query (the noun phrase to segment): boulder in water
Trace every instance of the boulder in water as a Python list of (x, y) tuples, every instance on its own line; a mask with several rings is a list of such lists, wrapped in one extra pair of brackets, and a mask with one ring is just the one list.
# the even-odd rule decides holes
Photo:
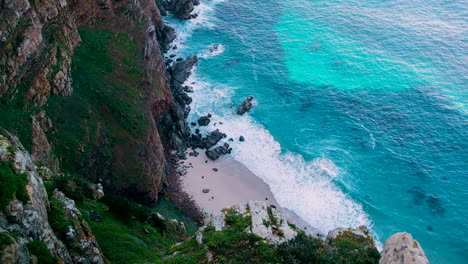
[(198, 124), (201, 126), (207, 126), (210, 122), (210, 118), (207, 116), (203, 116), (198, 119)]
[(252, 103), (253, 99), (253, 96), (248, 96), (246, 100), (241, 104), (239, 106), (237, 110), (237, 114), (242, 115), (251, 109), (253, 105)]

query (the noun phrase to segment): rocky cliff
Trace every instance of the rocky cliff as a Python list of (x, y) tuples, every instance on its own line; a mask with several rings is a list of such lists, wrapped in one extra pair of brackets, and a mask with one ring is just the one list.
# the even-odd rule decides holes
[[(175, 37), (173, 29), (163, 23), (158, 5), (153, 0), (7, 0), (0, 2), (0, 126), (15, 134), (30, 153), (34, 161), (49, 167), (56, 173), (61, 172), (83, 175), (96, 182), (100, 182), (108, 189), (134, 198), (145, 203), (156, 202), (167, 169), (165, 149), (184, 145), (180, 138), (189, 137), (184, 117), (187, 113), (188, 97), (172, 79), (172, 73), (183, 72), (187, 69), (174, 66), (174, 70), (167, 69), (162, 55)], [(197, 2), (177, 1), (159, 1), (164, 14), (168, 11), (186, 20)]]
[[(14, 198), (7, 202), (7, 206), (0, 211), (0, 234), (3, 238), (10, 237), (9, 242), (2, 244), (1, 263), (31, 263), (35, 257), (28, 246), (33, 241), (41, 241), (50, 253), (65, 263), (107, 263), (106, 259), (102, 253), (91, 231), (72, 201), (58, 191), (55, 195), (68, 214), (63, 219), (69, 218), (65, 243), (57, 237), (49, 221), (52, 210), (49, 201), (47, 193), (37, 168), (29, 154), (15, 137), (4, 131), (0, 131), (0, 164), (4, 167), (10, 163), (13, 175), (7, 175), (16, 178), (25, 177), (26, 181), (15, 190), (7, 189), (8, 186), (2, 186), (2, 198), (11, 191)], [(2, 184), (8, 184), (5, 171), (2, 169)], [(19, 196), (20, 189), (27, 190), (25, 196)]]

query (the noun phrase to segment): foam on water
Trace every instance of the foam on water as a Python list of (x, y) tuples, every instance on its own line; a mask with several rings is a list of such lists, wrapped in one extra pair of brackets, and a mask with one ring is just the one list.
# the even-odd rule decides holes
[[(321, 232), (326, 234), (329, 230), (339, 227), (355, 227), (363, 225), (371, 227), (371, 222), (361, 206), (346, 195), (335, 185), (334, 180), (339, 174), (339, 170), (332, 160), (321, 157), (307, 163), (302, 156), (290, 152), (282, 153), (280, 144), (274, 140), (269, 132), (248, 115), (240, 116), (234, 113), (235, 107), (229, 108), (231, 95), (234, 88), (202, 80), (195, 69), (188, 81), (194, 88), (192, 108), (194, 109), (189, 117), (190, 121), (196, 121), (200, 116), (209, 113), (213, 115), (210, 125), (201, 129), (203, 134), (218, 128), (229, 136), (221, 143), (228, 142), (233, 148), (232, 156), (238, 161), (242, 163), (254, 173), (268, 184), (278, 202), (281, 206), (293, 211), (301, 218)], [(238, 139), (241, 135), (245, 137), (246, 142), (239, 142)], [(234, 138), (234, 142), (226, 141), (230, 138)]]
[[(279, 204), (283, 207), (293, 211), (301, 218), (324, 234), (330, 230), (339, 227), (357, 227), (363, 225), (371, 227), (371, 221), (361, 206), (344, 193), (335, 185), (334, 180), (340, 173), (339, 169), (332, 160), (322, 157), (306, 162), (302, 156), (291, 152), (283, 153), (280, 145), (265, 128), (248, 115), (240, 116), (235, 114), (236, 105), (230, 100), (236, 88), (204, 79), (204, 75), (199, 77), (196, 66), (186, 84), (193, 87), (194, 93), (189, 95), (194, 99), (191, 105), (192, 111), (189, 117), (189, 122), (194, 122), (201, 116), (211, 112), (213, 116), (209, 126), (200, 128), (203, 135), (218, 128), (229, 137), (218, 144), (228, 142), (233, 148), (232, 156), (238, 161), (242, 163), (255, 174), (267, 183)], [(187, 49), (185, 42), (195, 30), (202, 28), (212, 28), (215, 22), (213, 16), (214, 6), (223, 1), (205, 1), (194, 10), (198, 15), (197, 19), (181, 22), (169, 19), (170, 24), (177, 30), (177, 37), (176, 44), (178, 48), (175, 52), (181, 54)], [(209, 59), (225, 52), (222, 43), (217, 45), (217, 49), (213, 51), (213, 44), (207, 47), (205, 51), (198, 54), (200, 58)], [(239, 142), (238, 138), (242, 135), (246, 138), (246, 142)], [(226, 141), (230, 138), (234, 138), (234, 142)]]

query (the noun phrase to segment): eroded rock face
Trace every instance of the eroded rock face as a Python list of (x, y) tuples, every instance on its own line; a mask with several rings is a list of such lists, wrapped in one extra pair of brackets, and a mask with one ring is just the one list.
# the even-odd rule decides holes
[[(47, 208), (49, 203), (46, 191), (42, 181), (30, 156), (15, 137), (9, 135), (3, 130), (0, 136), (0, 161), (13, 161), (15, 167), (19, 173), (24, 173), (28, 176), (29, 182), (26, 187), (29, 194), (30, 200), (27, 204), (17, 200), (13, 200), (5, 210), (0, 211), (0, 228), (12, 232), (16, 232), (20, 237), (18, 242), (20, 250), (24, 250), (24, 244), (30, 239), (43, 241), (54, 256), (61, 258), (65, 263), (72, 263), (71, 258), (65, 246), (55, 235), (48, 222)], [(27, 254), (18, 254), (20, 255), (27, 256)]]
[(65, 263), (100, 264), (104, 264), (108, 262), (101, 251), (90, 228), (75, 205), (74, 201), (67, 198), (60, 192), (55, 192), (54, 197), (62, 202), (68, 218), (74, 222), (74, 226), (70, 226), (67, 233), (67, 243), (65, 244), (57, 238), (49, 224), (48, 219), (48, 214), (49, 200), (43, 182), (31, 157), (15, 137), (0, 129), (0, 161), (12, 161), (19, 173), (25, 173), (28, 177), (29, 182), (26, 187), (30, 198), (29, 202), (25, 204), (23, 202), (16, 200), (11, 201), (7, 207), (0, 210), (0, 231), (14, 232), (18, 235), (17, 242), (6, 248), (8, 255), (8, 259), (2, 260), (2, 263), (18, 263), (30, 263), (30, 257), (25, 246), (26, 243), (32, 240), (38, 240), (43, 241), (52, 254)]
[(67, 244), (68, 252), (69, 250), (73, 263), (94, 264), (103, 264), (110, 263), (103, 254), (95, 238), (89, 225), (83, 218), (81, 212), (77, 209), (74, 201), (66, 197), (62, 192), (55, 190), (54, 193), (53, 198), (57, 199), (62, 202), (64, 210), (68, 219), (70, 220), (75, 224), (73, 226), (69, 226), (66, 232)]
[[(59, 172), (63, 157), (53, 155), (57, 145), (65, 144), (59, 140), (52, 141), (51, 134), (60, 133), (49, 118), (54, 116), (47, 104), (51, 96), (69, 96), (73, 94), (73, 87), (71, 75), (72, 58), (81, 42), (78, 27), (95, 28), (98, 23), (106, 24), (107, 31), (120, 31), (123, 25), (131, 31), (138, 31), (134, 40), (142, 51), (138, 67), (145, 69), (145, 76), (138, 88), (141, 92), (141, 102), (145, 109), (141, 114), (149, 120), (145, 133), (126, 142), (117, 144), (114, 149), (104, 154), (102, 150), (109, 139), (108, 129), (99, 124), (91, 124), (96, 127), (96, 132), (87, 135), (85, 140), (80, 140), (81, 146), (77, 149), (69, 149), (87, 156), (89, 163), (75, 165), (85, 170), (85, 174), (95, 181), (97, 177), (108, 178), (104, 183), (113, 182), (111, 187), (108, 183), (105, 187), (119, 189), (130, 196), (141, 197), (140, 202), (155, 202), (162, 184), (166, 166), (163, 143), (155, 121), (170, 110), (171, 122), (180, 124), (170, 132), (182, 141), (183, 135), (189, 133), (184, 118), (188, 113), (188, 109), (184, 106), (192, 101), (185, 92), (178, 94), (177, 99), (185, 104), (175, 106), (171, 88), (170, 78), (161, 52), (168, 49), (175, 36), (174, 30), (163, 22), (160, 11), (155, 1), (67, 0), (8, 0), (1, 3), (0, 19), (0, 104), (19, 105), (27, 113), (22, 124), (7, 128), (21, 137), (22, 142), (31, 141), (31, 146), (24, 144), (30, 150), (34, 161), (47, 166), (55, 173)], [(31, 135), (17, 133), (25, 127), (30, 120), (31, 130), (24, 130)], [(90, 154), (85, 151), (85, 146), (95, 145)], [(113, 161), (110, 168), (103, 160)], [(92, 130), (85, 128), (86, 132)], [(95, 115), (101, 113), (89, 113)]]
[(384, 247), (381, 258), (379, 263), (382, 264), (430, 264), (420, 244), (408, 233), (404, 232), (400, 232), (395, 234), (386, 241)]

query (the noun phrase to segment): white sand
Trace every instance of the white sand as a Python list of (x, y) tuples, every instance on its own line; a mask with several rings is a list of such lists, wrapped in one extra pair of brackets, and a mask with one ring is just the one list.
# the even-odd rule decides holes
[[(182, 185), (185, 192), (189, 194), (193, 198), (200, 208), (206, 212), (213, 212), (239, 204), (246, 203), (250, 201), (264, 201), (269, 205), (273, 205), (278, 206), (270, 190), (268, 185), (250, 171), (243, 165), (228, 155), (222, 157), (218, 160), (214, 161), (210, 160), (205, 154), (203, 150), (196, 150), (200, 153), (198, 157), (194, 157), (187, 154), (188, 159), (181, 162), (181, 164), (186, 170), (185, 175), (181, 176)], [(209, 193), (204, 193), (202, 189), (209, 189)], [(215, 172), (213, 168), (219, 169)]]

